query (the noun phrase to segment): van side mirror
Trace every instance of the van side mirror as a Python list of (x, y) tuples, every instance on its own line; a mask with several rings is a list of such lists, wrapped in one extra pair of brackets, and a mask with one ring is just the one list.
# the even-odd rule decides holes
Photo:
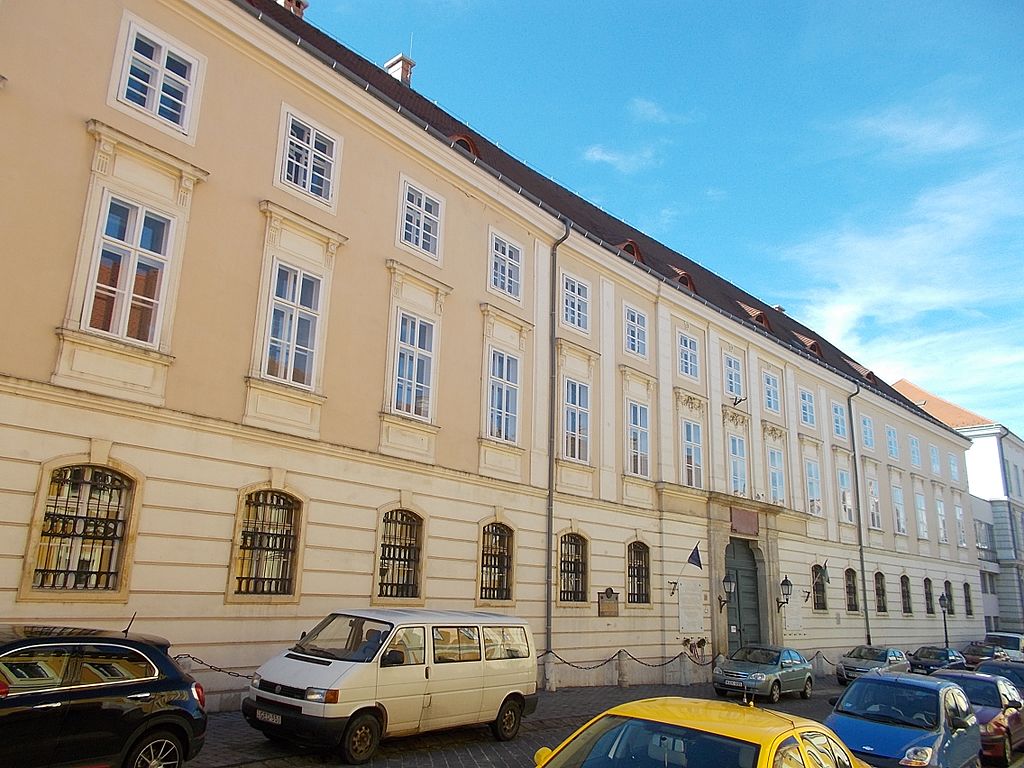
[(385, 652), (381, 660), (381, 667), (399, 666), (405, 664), (405, 655), (403, 651), (394, 649)]

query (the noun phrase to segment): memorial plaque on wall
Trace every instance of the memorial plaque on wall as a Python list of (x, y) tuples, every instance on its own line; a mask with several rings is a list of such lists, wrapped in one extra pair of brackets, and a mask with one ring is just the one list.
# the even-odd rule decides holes
[(705, 632), (705, 617), (707, 613), (707, 592), (702, 589), (696, 590), (691, 586), (681, 582), (677, 591), (679, 623), (679, 631), (685, 633), (698, 633)]
[(619, 614), (618, 601), (618, 593), (616, 593), (609, 587), (602, 592), (598, 593), (598, 617), (617, 617)]

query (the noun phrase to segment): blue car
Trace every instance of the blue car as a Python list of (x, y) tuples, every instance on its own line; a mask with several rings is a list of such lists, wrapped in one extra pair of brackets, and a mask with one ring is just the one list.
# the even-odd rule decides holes
[(978, 721), (962, 688), (954, 682), (910, 673), (878, 673), (872, 672), (853, 680), (842, 696), (836, 700), (834, 709), (825, 722), (860, 759), (877, 768), (976, 768), (980, 765), (981, 736)]

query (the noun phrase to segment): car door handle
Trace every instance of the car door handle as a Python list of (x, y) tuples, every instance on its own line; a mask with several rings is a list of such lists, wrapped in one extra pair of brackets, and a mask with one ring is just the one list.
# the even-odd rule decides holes
[(33, 706), (32, 709), (37, 709), (56, 708), (62, 706), (62, 702), (53, 702), (51, 703), (41, 704)]
[(152, 694), (147, 692), (145, 693), (129, 694), (126, 698), (134, 700), (147, 700), (151, 698)]

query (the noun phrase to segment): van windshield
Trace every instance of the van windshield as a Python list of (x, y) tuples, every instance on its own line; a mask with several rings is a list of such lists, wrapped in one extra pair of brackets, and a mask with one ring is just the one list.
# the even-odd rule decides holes
[(1001, 648), (1011, 650), (1019, 650), (1022, 643), (1020, 638), (1009, 635), (985, 635), (984, 643), (990, 643), (998, 646)]
[(344, 614), (332, 614), (324, 619), (293, 646), (294, 651), (325, 658), (364, 663), (372, 660), (383, 645), (394, 625), (363, 617)]

